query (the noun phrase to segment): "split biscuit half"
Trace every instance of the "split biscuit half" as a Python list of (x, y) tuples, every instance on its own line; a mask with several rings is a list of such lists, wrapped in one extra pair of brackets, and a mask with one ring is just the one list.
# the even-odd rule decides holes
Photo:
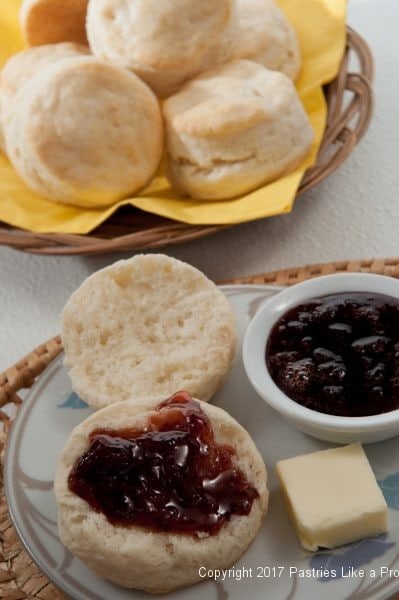
[(268, 503), (267, 474), (263, 460), (250, 436), (238, 422), (220, 408), (200, 402), (200, 407), (209, 419), (214, 432), (216, 443), (229, 445), (234, 451), (233, 465), (241, 470), (249, 484), (256, 489), (258, 496), (254, 501), (248, 515), (232, 515), (215, 535), (200, 533), (193, 535), (161, 531), (153, 531), (133, 524), (128, 526), (115, 526), (108, 521), (104, 514), (93, 510), (88, 503), (70, 490), (68, 484), (68, 477), (77, 459), (88, 450), (90, 433), (99, 429), (142, 429), (154, 413), (154, 409), (167, 398), (160, 396), (141, 400), (131, 400), (109, 406), (93, 414), (74, 429), (59, 460), (54, 485), (58, 508), (58, 525), (61, 542), (99, 576), (124, 587), (141, 589), (151, 593), (164, 593), (193, 584), (203, 579), (210, 570), (227, 568), (237, 560), (252, 542), (259, 530), (267, 510)]
[(226, 296), (202, 273), (190, 265), (162, 254), (148, 254), (120, 261), (91, 275), (70, 298), (62, 312), (62, 337), (65, 350), (65, 363), (68, 367), (73, 389), (90, 406), (98, 408), (133, 397), (143, 397), (161, 394), (170, 395), (182, 389), (207, 402), (222, 385), (229, 371), (235, 354), (236, 342), (235, 316)]

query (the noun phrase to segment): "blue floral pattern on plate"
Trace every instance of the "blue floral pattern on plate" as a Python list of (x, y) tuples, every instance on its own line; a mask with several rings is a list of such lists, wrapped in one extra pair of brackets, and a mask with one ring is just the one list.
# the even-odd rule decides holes
[(370, 563), (375, 559), (382, 556), (395, 545), (395, 543), (387, 541), (388, 537), (385, 533), (384, 535), (373, 538), (364, 539), (359, 542), (344, 546), (333, 552), (321, 552), (312, 557), (309, 563), (310, 567), (316, 569), (322, 569), (329, 573), (318, 578), (318, 581), (323, 582), (340, 579), (351, 569), (358, 569), (363, 566)]
[(382, 491), (388, 506), (392, 509), (399, 510), (399, 472), (397, 472), (388, 476), (382, 480), (378, 481), (378, 483)]
[(62, 408), (63, 409), (67, 408), (72, 409), (84, 409), (88, 408), (88, 405), (82, 401), (76, 393), (72, 392), (64, 402), (58, 405), (58, 408)]

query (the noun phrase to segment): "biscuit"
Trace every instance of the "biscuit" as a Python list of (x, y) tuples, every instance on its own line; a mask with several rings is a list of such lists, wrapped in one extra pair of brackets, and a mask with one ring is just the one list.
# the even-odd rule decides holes
[(309, 151), (313, 140), (313, 131), (291, 80), (284, 74), (268, 70), (263, 66), (246, 60), (237, 60), (207, 72), (186, 84), (179, 93), (166, 100), (163, 105), (167, 136), (167, 164), (168, 176), (172, 184), (180, 192), (202, 200), (218, 200), (238, 196), (270, 182), (295, 168)]
[(15, 96), (20, 89), (36, 74), (41, 70), (66, 58), (76, 57), (89, 54), (89, 47), (68, 42), (52, 44), (30, 48), (13, 55), (7, 62), (3, 68), (0, 75), (0, 94), (2, 106), (6, 111), (10, 108), (12, 109)]
[(4, 130), (3, 132), (2, 114), (3, 110), (2, 108), (1, 91), (1, 87), (0, 89), (0, 152), (5, 153), (6, 153), (5, 141)]
[(90, 0), (88, 5), (87, 24), (87, 33), (92, 52), (98, 57), (118, 63), (136, 72), (160, 96), (167, 96), (177, 91), (183, 82), (209, 66), (229, 60), (233, 55), (235, 39), (232, 29), (232, 24), (235, 14), (233, 0), (203, 0), (196, 2), (189, 0), (112, 0)]
[(163, 152), (163, 123), (158, 101), (148, 86), (134, 74), (115, 65), (90, 57), (77, 57), (63, 60), (56, 64), (37, 73), (15, 96), (14, 109), (5, 126), (6, 144), (9, 157), (14, 167), (24, 181), (33, 191), (55, 201), (88, 208), (106, 206), (135, 192), (146, 184), (154, 174)]
[(247, 59), (262, 64), (269, 69), (279, 71), (284, 73), (293, 80), (296, 80), (301, 68), (301, 56), (296, 33), (282, 11), (273, 0), (237, 0), (237, 47), (234, 58)]
[(233, 418), (220, 408), (203, 403), (199, 404), (210, 420), (217, 444), (227, 444), (235, 450), (233, 465), (241, 470), (249, 483), (259, 492), (248, 515), (232, 515), (215, 535), (197, 533), (193, 535), (161, 531), (153, 531), (135, 525), (123, 526), (112, 525), (102, 513), (93, 510), (88, 503), (70, 490), (68, 484), (68, 477), (76, 461), (89, 447), (88, 435), (97, 428), (115, 429), (126, 428), (140, 429), (147, 424), (155, 409), (166, 398), (162, 396), (137, 401), (131, 400), (107, 407), (93, 414), (74, 429), (58, 463), (54, 485), (58, 508), (58, 523), (61, 542), (99, 576), (125, 587), (141, 589), (151, 593), (165, 593), (194, 583), (202, 579), (201, 573), (210, 569), (227, 568), (239, 558), (251, 543), (258, 532), (266, 513), (268, 504), (267, 475), (263, 460), (249, 434)]
[(170, 395), (180, 388), (203, 400), (209, 400), (224, 382), (234, 357), (236, 344), (235, 319), (232, 308), (223, 293), (199, 271), (190, 265), (164, 255), (149, 255), (138, 255), (128, 260), (120, 261), (90, 276), (70, 298), (62, 312), (62, 337), (65, 350), (65, 363), (69, 368), (73, 389), (88, 405), (98, 408), (132, 397), (143, 397), (158, 394)]
[(36, 46), (61, 42), (73, 42), (81, 44), (87, 44), (85, 24), (88, 0), (64, 0), (60, 1), (52, 0), (23, 0), (20, 12), (20, 22), (24, 38), (29, 46)]

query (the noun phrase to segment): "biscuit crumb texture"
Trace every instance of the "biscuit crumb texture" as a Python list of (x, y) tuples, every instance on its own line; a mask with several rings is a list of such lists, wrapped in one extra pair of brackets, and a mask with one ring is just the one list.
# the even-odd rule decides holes
[(268, 502), (267, 475), (264, 462), (249, 434), (233, 418), (220, 408), (202, 403), (201, 408), (210, 418), (217, 443), (230, 445), (236, 450), (236, 464), (244, 473), (247, 479), (258, 491), (259, 498), (255, 499), (250, 513), (246, 516), (233, 515), (215, 536), (198, 536), (152, 531), (138, 527), (124, 527), (111, 525), (103, 514), (93, 511), (86, 502), (71, 492), (68, 487), (68, 476), (77, 458), (88, 449), (88, 436), (96, 428), (144, 427), (154, 408), (166, 398), (162, 396), (144, 399), (138, 399), (109, 406), (95, 413), (73, 430), (58, 464), (54, 486), (58, 507), (58, 520), (60, 539), (64, 545), (98, 575), (124, 587), (141, 589), (151, 593), (165, 593), (200, 581), (199, 568), (203, 566), (207, 569), (226, 568), (236, 561), (252, 542), (259, 530), (267, 510)]
[(234, 357), (236, 344), (235, 317), (231, 306), (222, 292), (198, 270), (187, 264), (164, 255), (136, 255), (128, 260), (118, 262), (90, 276), (72, 296), (65, 307), (62, 316), (62, 335), (65, 351), (65, 363), (69, 368), (73, 389), (88, 405), (98, 408), (132, 397), (142, 397), (163, 394), (167, 397), (180, 390), (187, 390), (191, 395), (206, 401), (221, 387), (227, 375)]

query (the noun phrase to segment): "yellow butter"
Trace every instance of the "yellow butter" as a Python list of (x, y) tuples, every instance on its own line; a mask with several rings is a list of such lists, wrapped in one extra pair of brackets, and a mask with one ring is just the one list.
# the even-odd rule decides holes
[(387, 532), (387, 505), (363, 449), (359, 443), (346, 446), (295, 457), (277, 462), (277, 470), (288, 511), (294, 528), (302, 546), (307, 550), (316, 551), (319, 547), (330, 548)]

